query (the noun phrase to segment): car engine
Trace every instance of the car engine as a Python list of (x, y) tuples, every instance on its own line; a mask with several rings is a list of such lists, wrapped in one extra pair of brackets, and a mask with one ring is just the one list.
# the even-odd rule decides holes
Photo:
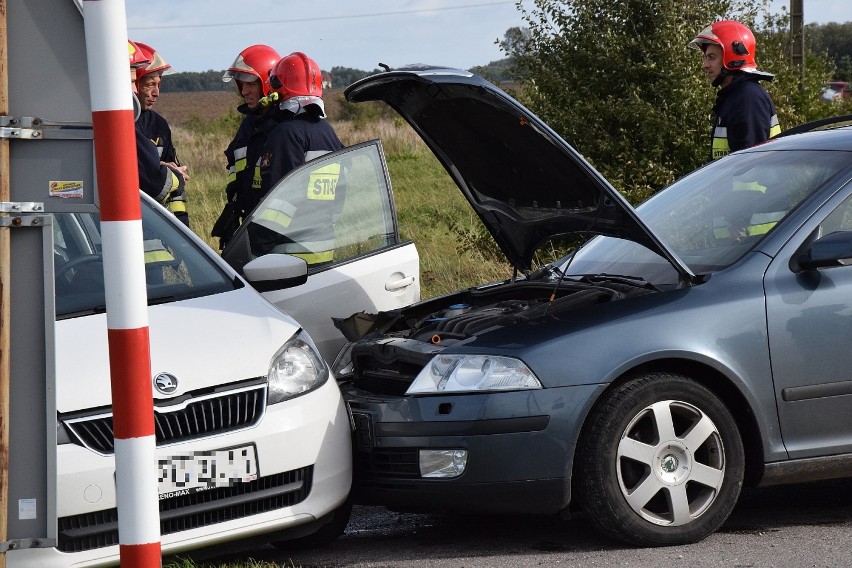
[(569, 280), (508, 281), (470, 289), (461, 292), (435, 298), (398, 310), (373, 314), (359, 313), (335, 323), (351, 343), (350, 350), (352, 369), (350, 377), (357, 388), (377, 394), (402, 395), (420, 371), (437, 353), (450, 346), (496, 329), (525, 320), (535, 320), (591, 305), (614, 301), (632, 296), (653, 293), (651, 287), (604, 280), (592, 282)]

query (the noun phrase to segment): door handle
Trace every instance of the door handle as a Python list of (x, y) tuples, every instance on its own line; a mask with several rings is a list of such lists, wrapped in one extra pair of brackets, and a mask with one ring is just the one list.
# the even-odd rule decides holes
[(395, 281), (385, 283), (385, 291), (396, 291), (409, 286), (414, 283), (414, 276), (407, 276)]

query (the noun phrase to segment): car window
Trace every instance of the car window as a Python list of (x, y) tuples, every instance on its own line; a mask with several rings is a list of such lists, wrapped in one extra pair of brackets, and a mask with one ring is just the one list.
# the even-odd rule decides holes
[[(690, 174), (656, 195), (637, 208), (637, 212), (653, 233), (666, 243), (696, 273), (707, 273), (733, 264), (757, 243), (773, 231), (778, 224), (805, 199), (847, 167), (850, 159), (847, 152), (819, 151), (766, 151), (732, 155)], [(665, 268), (663, 259), (640, 245), (609, 237), (600, 237), (593, 240), (578, 252), (569, 266), (569, 273), (582, 274), (603, 272), (639, 276), (652, 283), (665, 286), (675, 281), (673, 271)]]
[(838, 231), (852, 231), (852, 196), (845, 198), (842, 204), (832, 211), (820, 226), (820, 237)]
[(385, 166), (380, 141), (375, 140), (324, 156), (310, 162), (285, 178), (275, 186), (252, 214), (247, 224), (250, 254), (252, 258), (271, 253), (289, 254), (306, 259), (310, 271), (316, 271), (392, 245), (398, 242), (391, 187)]
[[(175, 222), (143, 200), (142, 216), (147, 294), (149, 304), (162, 303), (232, 290), (242, 283), (233, 280), (194, 243), (175, 226)], [(104, 279), (99, 215), (92, 213), (53, 213), (56, 314), (58, 319), (105, 311)]]

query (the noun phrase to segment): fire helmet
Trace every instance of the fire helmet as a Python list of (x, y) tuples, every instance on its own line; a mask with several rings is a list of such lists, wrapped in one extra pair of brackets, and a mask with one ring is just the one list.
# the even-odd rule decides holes
[(264, 97), (270, 93), (269, 76), (269, 71), (281, 57), (274, 49), (266, 45), (252, 45), (241, 51), (235, 60), (224, 74), (222, 80), (227, 83), (233, 79), (239, 81), (250, 82), (260, 79)]
[(145, 67), (152, 62), (150, 59), (146, 57), (139, 44), (129, 39), (128, 40), (128, 48), (129, 64), (131, 68), (135, 68), (138, 70)]
[(301, 52), (294, 52), (280, 59), (270, 71), (270, 84), (273, 90), (279, 94), (279, 100), (285, 100), (299, 96), (322, 97), (322, 73), (317, 62)]
[(756, 42), (753, 34), (748, 27), (738, 22), (730, 20), (723, 20), (714, 23), (704, 29), (690, 42), (689, 46), (704, 51), (707, 44), (715, 44), (721, 47), (723, 55), (723, 67), (731, 71), (742, 71), (751, 72), (757, 69), (757, 65), (755, 57), (756, 47)]
[(135, 42), (140, 49), (144, 57), (150, 61), (148, 65), (137, 70), (137, 80), (147, 75), (154, 75), (159, 76), (173, 74), (174, 72), (170, 65), (155, 49), (148, 45), (140, 42)]

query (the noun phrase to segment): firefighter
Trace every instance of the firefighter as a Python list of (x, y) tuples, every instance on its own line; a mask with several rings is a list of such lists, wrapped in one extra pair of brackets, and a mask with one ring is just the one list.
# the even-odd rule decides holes
[[(162, 163), (156, 147), (138, 127), (135, 131), (136, 138), (138, 170), (140, 189), (161, 203), (165, 204), (169, 201), (182, 199), (185, 186), (185, 182), (188, 177), (185, 166), (175, 167)], [(136, 81), (138, 69), (146, 66), (152, 62), (147, 59), (142, 50), (135, 42), (128, 40), (128, 51), (130, 67), (130, 76), (134, 102), (137, 107), (137, 120), (141, 112), (141, 104), (138, 99)]]
[[(278, 181), (295, 168), (310, 160), (343, 147), (336, 133), (326, 120), (322, 95), (322, 74), (318, 64), (304, 53), (294, 52), (282, 58), (270, 72), (271, 99), (276, 125), (268, 135), (260, 164), (262, 182), (261, 192), (264, 196)], [(290, 254), (304, 258), (309, 265), (317, 266), (331, 262), (333, 258), (334, 239), (333, 224), (343, 202), (340, 164), (331, 164), (314, 172), (305, 181), (305, 185), (292, 194), (277, 194), (249, 229), (252, 251), (257, 256), (271, 251)]]
[(733, 151), (747, 148), (766, 141), (781, 131), (774, 104), (766, 90), (758, 82), (762, 80), (773, 81), (774, 75), (758, 70), (755, 57), (756, 43), (754, 36), (748, 27), (736, 21), (724, 20), (715, 23), (702, 30), (688, 45), (703, 52), (702, 68), (714, 87), (719, 87), (715, 104), (712, 110), (712, 126), (711, 161), (720, 158)]
[(229, 239), (260, 200), (261, 180), (258, 161), (268, 133), (274, 125), (270, 120), (271, 106), (261, 106), (261, 100), (270, 94), (269, 71), (281, 57), (273, 48), (266, 45), (253, 45), (243, 49), (222, 77), (225, 82), (234, 81), (242, 102), (236, 109), (244, 116), (234, 138), (225, 151), (228, 171), (228, 182), (226, 188), (226, 205), (210, 234), (220, 239), (220, 250), (224, 248)]
[[(162, 76), (174, 73), (171, 67), (159, 53), (151, 47), (140, 42), (136, 42), (146, 59), (151, 60), (148, 65), (137, 70), (136, 88), (142, 112), (136, 122), (136, 127), (156, 146), (161, 163), (179, 171), (187, 178), (186, 173), (187, 168), (181, 165), (177, 157), (175, 148), (173, 144), (171, 130), (166, 119), (156, 112), (153, 108), (159, 96), (159, 90)], [(184, 193), (174, 196), (166, 202), (167, 208), (188, 227), (189, 221)]]

